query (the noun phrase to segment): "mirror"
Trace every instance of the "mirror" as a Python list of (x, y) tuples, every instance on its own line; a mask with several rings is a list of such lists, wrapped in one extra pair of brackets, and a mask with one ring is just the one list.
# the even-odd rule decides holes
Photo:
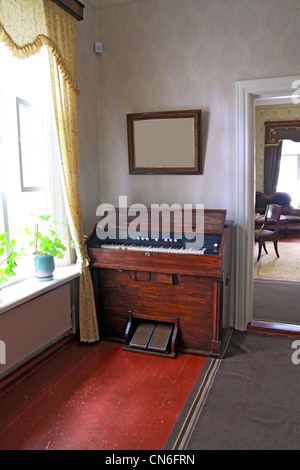
[(129, 171), (130, 174), (202, 174), (201, 135), (201, 110), (155, 112), (132, 114), (127, 114), (127, 120)]

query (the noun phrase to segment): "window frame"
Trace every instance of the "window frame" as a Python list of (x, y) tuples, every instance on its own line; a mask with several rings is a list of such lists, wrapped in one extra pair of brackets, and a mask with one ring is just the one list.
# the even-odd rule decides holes
[[(22, 137), (21, 124), (20, 107), (22, 106), (30, 110), (34, 113), (36, 112), (34, 105), (28, 101), (18, 97), (16, 97), (16, 109), (17, 125), (18, 139), (19, 161), (19, 166), (20, 180), (21, 192), (44, 191), (48, 189), (48, 185), (26, 186), (24, 183), (24, 165), (25, 167), (23, 156), (24, 153), (22, 145), (23, 140)], [(44, 116), (42, 112), (41, 115), (42, 119), (44, 119)]]

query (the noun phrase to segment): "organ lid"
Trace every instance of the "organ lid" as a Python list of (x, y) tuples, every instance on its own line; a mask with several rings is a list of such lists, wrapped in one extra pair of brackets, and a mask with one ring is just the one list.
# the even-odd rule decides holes
[(172, 210), (172, 206), (166, 209), (162, 208), (156, 209), (143, 207), (141, 210), (132, 206), (128, 209), (112, 208), (104, 212), (97, 224), (99, 228), (104, 229), (110, 224), (110, 229), (129, 230), (130, 226), (136, 228), (139, 224), (139, 230), (144, 231), (149, 231), (154, 230), (161, 231), (165, 223), (171, 232), (177, 232), (180, 226), (182, 231), (186, 233), (190, 232), (197, 233), (202, 233), (204, 224), (204, 233), (223, 233), (224, 229), (226, 214), (226, 210), (212, 209), (204, 209), (204, 214), (202, 210), (190, 209), (185, 210), (181, 209)]

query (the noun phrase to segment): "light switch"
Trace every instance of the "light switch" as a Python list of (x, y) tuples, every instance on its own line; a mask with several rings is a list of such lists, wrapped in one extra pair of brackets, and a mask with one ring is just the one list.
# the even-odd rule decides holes
[(100, 42), (95, 42), (94, 46), (95, 50), (95, 53), (100, 54), (98, 53), (102, 53), (102, 43)]

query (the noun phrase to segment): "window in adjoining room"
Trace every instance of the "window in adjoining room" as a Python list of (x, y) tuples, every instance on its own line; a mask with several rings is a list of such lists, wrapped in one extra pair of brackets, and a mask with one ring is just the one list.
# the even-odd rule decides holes
[(283, 142), (281, 156), (279, 173), (277, 186), (275, 191), (282, 192), (286, 192), (292, 197), (291, 205), (296, 208), (296, 207), (300, 207), (300, 142), (294, 142), (290, 140), (284, 140)]

